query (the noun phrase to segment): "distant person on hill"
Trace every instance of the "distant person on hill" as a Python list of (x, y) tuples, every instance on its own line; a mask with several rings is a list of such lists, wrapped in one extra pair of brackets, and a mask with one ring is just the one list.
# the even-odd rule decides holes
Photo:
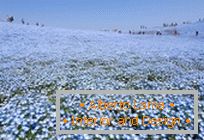
[(7, 16), (7, 22), (13, 23), (12, 22), (14, 21), (14, 17), (13, 16), (9, 16), (8, 18)]
[(173, 35), (179, 35), (178, 31), (176, 30), (174, 30), (173, 33)]
[(196, 32), (196, 36), (198, 36), (199, 32), (197, 30)]
[(25, 24), (25, 22), (23, 18), (21, 20), (22, 25), (23, 24)]

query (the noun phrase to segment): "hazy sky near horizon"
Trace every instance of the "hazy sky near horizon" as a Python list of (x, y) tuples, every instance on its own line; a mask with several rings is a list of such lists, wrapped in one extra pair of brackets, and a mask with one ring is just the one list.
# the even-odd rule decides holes
[(16, 17), (16, 22), (20, 22), (21, 18), (32, 23), (38, 22), (43, 23), (48, 26), (52, 26), (65, 28), (76, 29), (111, 29), (113, 28), (130, 29), (138, 28), (140, 25), (153, 26), (159, 26), (166, 22), (177, 22), (179, 23), (186, 20), (193, 21), (197, 20), (199, 18), (204, 18), (204, 0), (0, 0), (0, 19), (5, 19), (6, 15), (12, 15)]

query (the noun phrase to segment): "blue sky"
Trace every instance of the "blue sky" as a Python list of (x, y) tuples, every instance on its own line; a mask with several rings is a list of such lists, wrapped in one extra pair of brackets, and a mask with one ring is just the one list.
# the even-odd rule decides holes
[(181, 22), (187, 20), (194, 21), (201, 17), (204, 18), (204, 0), (0, 0), (0, 19), (4, 19), (8, 15), (14, 15), (16, 18), (16, 22), (19, 22), (21, 18), (23, 18), (28, 21), (32, 23), (39, 22), (43, 23), (48, 26), (52, 26), (65, 28), (78, 29), (111, 29), (113, 28), (130, 29), (138, 28), (140, 25), (153, 26), (162, 25), (163, 22)]

